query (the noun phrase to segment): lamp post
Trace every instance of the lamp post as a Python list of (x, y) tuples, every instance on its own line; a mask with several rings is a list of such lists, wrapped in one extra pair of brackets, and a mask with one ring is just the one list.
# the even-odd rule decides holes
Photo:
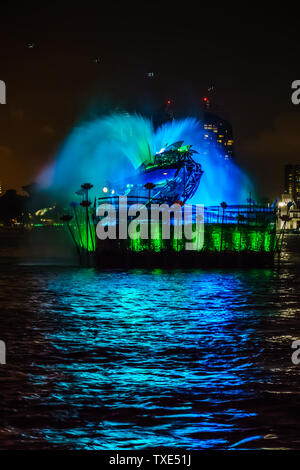
[(242, 214), (238, 214), (237, 218), (237, 222), (239, 227), (239, 251), (241, 251), (242, 234), (242, 226), (241, 228), (240, 223), (242, 223), (246, 220), (244, 215)]
[[(153, 182), (149, 182), (144, 185), (145, 189), (148, 189), (149, 193), (149, 199), (148, 203), (149, 207), (149, 212), (150, 214), (150, 209), (151, 193), (151, 189), (153, 189), (155, 188), (155, 184), (151, 183)], [(148, 217), (148, 223), (147, 221), (148, 227), (148, 248), (150, 252), (151, 244), (151, 237), (150, 230), (151, 224), (150, 217)]]
[(228, 206), (226, 202), (223, 202), (219, 205), (222, 207), (223, 211), (222, 215), (222, 219), (221, 236), (221, 244), (220, 251), (222, 251), (223, 247), (223, 227), (224, 223), (225, 211)]
[(89, 200), (89, 191), (93, 186), (93, 185), (89, 183), (85, 183), (81, 185), (82, 190), (85, 192), (86, 199), (81, 202), (81, 206), (85, 207), (86, 211), (86, 240), (87, 248), (86, 246), (87, 260), (87, 265), (89, 265), (89, 232), (90, 234), (92, 247), (94, 251), (94, 244), (90, 225), (89, 218), (89, 212), (88, 210), (91, 203)]
[(78, 217), (77, 210), (76, 210), (78, 203), (76, 202), (71, 202), (70, 205), (72, 208), (74, 213), (77, 229), (80, 243), (81, 249), (83, 246), (83, 244), (82, 240), (80, 227)]
[(150, 206), (151, 194), (151, 190), (155, 188), (155, 184), (152, 183), (152, 182), (148, 182), (150, 183), (146, 183), (144, 186), (146, 190), (147, 188), (149, 191), (149, 204)]

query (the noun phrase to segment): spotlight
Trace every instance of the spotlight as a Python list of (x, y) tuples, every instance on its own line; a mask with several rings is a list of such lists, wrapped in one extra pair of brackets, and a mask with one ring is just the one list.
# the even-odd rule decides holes
[(106, 193), (108, 192), (108, 188), (107, 187), (103, 187), (103, 192)]

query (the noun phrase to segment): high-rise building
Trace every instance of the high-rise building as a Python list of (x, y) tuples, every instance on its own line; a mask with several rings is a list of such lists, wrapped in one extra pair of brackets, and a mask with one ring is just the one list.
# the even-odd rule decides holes
[(229, 159), (234, 158), (234, 143), (232, 126), (229, 122), (212, 111), (210, 98), (204, 96), (203, 101), (203, 109), (201, 113), (200, 118), (203, 123), (203, 127), (205, 132), (204, 136), (208, 142), (214, 142), (216, 146), (221, 152), (224, 156), (225, 160)]
[[(219, 114), (211, 104), (211, 101), (209, 97), (204, 97), (201, 104), (194, 107), (194, 112), (202, 124), (204, 133), (204, 138), (207, 144), (207, 151), (203, 151), (208, 153), (209, 151), (208, 147), (211, 145), (215, 145), (220, 152), (220, 154), (226, 160), (234, 158), (234, 146), (233, 131), (230, 122), (219, 115)], [(184, 115), (181, 110), (177, 110), (175, 103), (175, 107), (170, 99), (151, 117), (156, 128), (164, 123), (172, 120), (177, 117), (182, 118)]]
[(285, 192), (291, 194), (294, 201), (298, 208), (300, 208), (300, 164), (294, 165), (290, 164), (285, 166)]

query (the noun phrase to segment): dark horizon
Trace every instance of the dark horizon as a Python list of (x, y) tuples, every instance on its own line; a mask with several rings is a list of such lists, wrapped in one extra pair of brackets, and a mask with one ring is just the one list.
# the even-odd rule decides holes
[[(0, 106), (0, 151), (1, 167), (0, 180), (6, 189), (20, 187), (33, 181), (42, 167), (52, 159), (74, 124), (93, 112), (97, 113), (110, 108), (110, 103), (125, 108), (149, 111), (149, 107), (158, 108), (170, 98), (179, 109), (184, 104), (189, 109), (200, 105), (210, 83), (215, 85), (213, 101), (231, 121), (234, 133), (236, 161), (254, 180), (259, 194), (273, 199), (284, 190), (284, 164), (299, 164), (300, 138), (300, 108), (291, 103), (291, 83), (299, 77), (297, 34), (299, 20), (294, 13), (273, 7), (272, 12), (254, 9), (245, 12), (241, 9), (196, 7), (178, 8), (164, 4), (159, 9), (148, 2), (141, 7), (116, 5), (114, 10), (107, 7), (70, 7), (54, 5), (45, 7), (22, 6), (16, 10), (8, 6), (2, 8), (3, 25), (0, 32), (1, 56), (0, 79), (7, 83), (7, 104)], [(148, 72), (154, 72), (154, 78), (145, 78)]]

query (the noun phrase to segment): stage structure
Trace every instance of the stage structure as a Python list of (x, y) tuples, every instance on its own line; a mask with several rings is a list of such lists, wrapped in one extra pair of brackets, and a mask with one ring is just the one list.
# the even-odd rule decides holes
[[(160, 222), (155, 238), (145, 239), (140, 238), (134, 239), (98, 240), (95, 234), (95, 228), (99, 220), (96, 213), (98, 204), (113, 204), (118, 215), (119, 196), (126, 196), (128, 205), (138, 204), (150, 211), (151, 204), (179, 204), (183, 207), (194, 196), (201, 181), (203, 170), (200, 164), (193, 159), (195, 152), (190, 145), (180, 141), (163, 148), (148, 162), (143, 163), (126, 181), (110, 181), (102, 190), (102, 195), (92, 204), (89, 200), (89, 191), (91, 185), (84, 183), (77, 194), (82, 200), (79, 204), (73, 203), (72, 210), (68, 215), (72, 217), (67, 220), (67, 224), (78, 251), (82, 264), (95, 264), (102, 267), (160, 266), (169, 267), (197, 267), (215, 265), (264, 265), (272, 263), (277, 247), (276, 227), (277, 211), (276, 206), (268, 207), (255, 205), (250, 197), (248, 205), (227, 205), (225, 201), (215, 206), (205, 207), (204, 212), (204, 245), (197, 250), (190, 251), (184, 250), (186, 238), (178, 239), (173, 237), (174, 223), (171, 218), (171, 237), (165, 240), (162, 235), (162, 223)], [(151, 224), (151, 217), (145, 223)], [(119, 222), (116, 218), (117, 233)], [(192, 224), (194, 229), (196, 224), (193, 219)], [(128, 218), (128, 224), (132, 219)]]

